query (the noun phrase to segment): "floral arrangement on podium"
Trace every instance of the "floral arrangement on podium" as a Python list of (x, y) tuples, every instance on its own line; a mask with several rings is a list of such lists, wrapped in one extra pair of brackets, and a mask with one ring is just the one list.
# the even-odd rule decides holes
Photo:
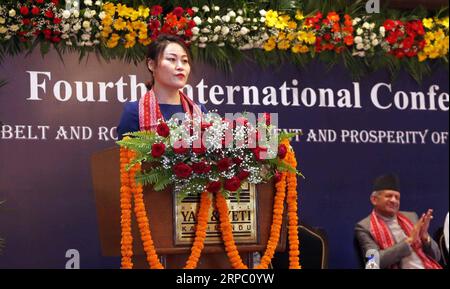
[[(200, 195), (200, 207), (198, 212), (195, 238), (185, 268), (192, 269), (196, 267), (204, 246), (208, 216), (208, 211), (214, 195), (220, 219), (220, 229), (228, 257), (233, 268), (247, 268), (240, 256), (233, 237), (226, 198), (232, 194), (237, 194), (238, 199), (242, 182), (253, 184), (259, 184), (274, 178), (276, 191), (270, 235), (266, 250), (257, 268), (264, 269), (268, 267), (279, 241), (285, 200), (287, 200), (288, 220), (290, 268), (300, 268), (299, 252), (297, 202), (297, 175), (302, 175), (296, 170), (297, 164), (294, 152), (288, 140), (296, 134), (277, 133), (277, 127), (273, 125), (269, 114), (262, 114), (256, 123), (255, 118), (244, 116), (231, 120), (225, 119), (212, 112), (199, 117), (190, 118), (183, 114), (180, 118), (174, 117), (166, 122), (161, 121), (154, 130), (129, 133), (118, 143), (121, 147), (120, 154), (121, 189), (121, 221), (122, 237), (121, 242), (122, 268), (133, 268), (132, 257), (133, 253), (131, 228), (132, 198), (134, 202), (134, 210), (150, 268), (163, 268), (156, 253), (143, 200), (143, 186), (151, 184), (154, 190), (160, 191), (172, 185), (178, 200), (182, 200), (185, 196)], [(147, 171), (143, 170), (142, 163), (149, 163), (152, 168)]]

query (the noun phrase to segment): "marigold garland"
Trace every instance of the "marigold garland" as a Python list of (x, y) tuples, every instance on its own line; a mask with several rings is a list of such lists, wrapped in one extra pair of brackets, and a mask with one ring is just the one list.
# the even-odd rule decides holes
[[(164, 267), (159, 260), (151, 234), (148, 216), (147, 215), (143, 198), (143, 188), (142, 184), (137, 184), (135, 181), (136, 172), (141, 170), (140, 164), (136, 164), (127, 172), (126, 168), (135, 155), (131, 150), (120, 148), (121, 196), (121, 227), (122, 231), (121, 238), (121, 253), (122, 255), (121, 268), (130, 270), (133, 266), (132, 259), (133, 251), (132, 247), (131, 218), (131, 195), (134, 196), (135, 213), (140, 233), (148, 263), (151, 269), (163, 269)], [(201, 196), (200, 208), (197, 216), (198, 220), (196, 228), (195, 239), (191, 248), (191, 253), (184, 268), (187, 269), (196, 269), (202, 251), (204, 247), (208, 217), (208, 213), (211, 202), (208, 192), (203, 192)]]

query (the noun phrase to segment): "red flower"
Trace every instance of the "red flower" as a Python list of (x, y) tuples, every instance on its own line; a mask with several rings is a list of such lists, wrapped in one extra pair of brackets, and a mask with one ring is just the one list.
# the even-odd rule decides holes
[(207, 173), (211, 170), (211, 166), (207, 165), (204, 161), (197, 163), (193, 163), (192, 166), (193, 171), (198, 174), (203, 174)]
[(326, 33), (323, 38), (328, 41), (331, 39), (331, 34), (330, 33)]
[(162, 13), (163, 9), (160, 5), (156, 5), (152, 7), (151, 8), (151, 15), (155, 16), (159, 16)]
[(182, 7), (178, 6), (179, 7), (174, 8), (173, 13), (175, 15), (178, 17), (182, 17), (183, 13), (184, 13), (184, 9)]
[(241, 184), (241, 180), (237, 177), (233, 177), (233, 178), (226, 180), (224, 184), (224, 188), (227, 190), (232, 192), (238, 190), (240, 188)]
[(49, 10), (45, 12), (45, 16), (48, 18), (53, 18), (54, 16), (53, 12)]
[(59, 3), (59, 0), (52, 0), (52, 3), (56, 5), (60, 4)]
[(281, 174), (277, 171), (276, 170), (274, 177), (274, 178), (275, 183), (279, 183), (277, 182), (281, 181)]
[(191, 20), (188, 22), (188, 28), (190, 28), (191, 29), (195, 27), (196, 25), (195, 21)]
[(44, 0), (36, 0), (36, 2), (40, 4), (44, 3)]
[(221, 182), (217, 181), (212, 181), (214, 182), (210, 182), (207, 186), (206, 189), (207, 191), (212, 193), (216, 193), (220, 191), (222, 185)]
[(232, 162), (230, 158), (225, 158), (221, 159), (217, 164), (217, 168), (218, 166), (219, 171), (225, 171), (229, 169), (232, 164)]
[(165, 145), (162, 143), (157, 143), (152, 145), (151, 155), (155, 158), (159, 158), (160, 157), (164, 154), (165, 150)]
[(190, 38), (191, 37), (193, 36), (193, 33), (191, 29), (187, 29), (186, 31), (185, 29), (185, 36)]
[(62, 20), (59, 18), (54, 18), (53, 21), (54, 24), (60, 24)]
[(20, 9), (20, 13), (23, 15), (28, 15), (29, 13), (29, 8), (25, 6), (22, 6)]
[(188, 152), (188, 148), (186, 143), (181, 139), (177, 141), (176, 141), (173, 146), (173, 150), (175, 154), (186, 154)]
[(193, 17), (195, 13), (194, 12), (191, 8), (186, 8), (186, 11), (189, 16)]
[(26, 18), (25, 17), (22, 21), (23, 25), (29, 25), (31, 23), (30, 19)]
[(403, 49), (410, 49), (412, 46), (414, 42), (414, 39), (412, 38), (408, 37), (406, 38), (402, 41)]
[(32, 14), (34, 15), (38, 15), (40, 13), (40, 9), (38, 7), (34, 6), (31, 11)]
[(282, 144), (278, 146), (278, 156), (280, 159), (284, 159), (285, 158), (287, 153), (287, 149), (285, 145), (283, 144)]
[(154, 30), (160, 29), (158, 28), (162, 25), (161, 24), (158, 20), (151, 20), (149, 24), (149, 28), (153, 31)]
[(266, 153), (264, 152), (267, 152), (267, 148), (263, 147), (255, 147), (257, 148), (253, 149), (253, 152), (255, 156), (256, 160), (260, 161), (264, 159), (265, 159)]
[(49, 39), (52, 33), (50, 29), (44, 29), (42, 32), (47, 39)]
[(54, 43), (59, 43), (61, 40), (61, 38), (57, 36), (53, 36), (55, 37), (52, 37), (51, 41)]
[(188, 165), (180, 162), (173, 167), (173, 171), (177, 177), (182, 178), (187, 178), (191, 175), (192, 171), (192, 168)]
[(238, 165), (238, 166), (242, 163), (242, 159), (238, 158), (233, 158), (233, 160), (232, 160), (234, 164)]
[(250, 174), (248, 171), (243, 171), (245, 170), (241, 171), (237, 174), (237, 177), (242, 181), (248, 178)]
[(383, 24), (383, 25), (387, 31), (389, 31), (393, 30), (396, 26), (396, 22), (392, 21), (394, 20), (387, 19)]
[(206, 153), (206, 149), (203, 145), (202, 143), (201, 147), (197, 148), (193, 148), (192, 150), (194, 153), (198, 155)]
[(167, 124), (163, 122), (159, 124), (158, 123), (157, 130), (158, 135), (162, 136), (163, 137), (168, 137), (170, 134), (170, 130)]

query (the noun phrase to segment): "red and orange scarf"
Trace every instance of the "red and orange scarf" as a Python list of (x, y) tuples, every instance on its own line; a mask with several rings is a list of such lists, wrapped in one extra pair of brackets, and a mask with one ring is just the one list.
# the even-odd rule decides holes
[[(372, 212), (370, 220), (370, 225), (371, 233), (381, 250), (387, 249), (395, 244), (394, 239), (388, 227), (382, 218), (377, 215), (374, 210)], [(431, 258), (427, 256), (424, 252), (422, 248), (422, 242), (419, 240), (411, 246), (422, 262), (426, 270), (427, 269), (442, 269), (442, 267), (435, 261)], [(413, 229), (414, 225), (407, 217), (400, 213), (397, 213), (397, 219), (400, 226), (408, 237), (410, 236)]]
[[(159, 104), (154, 92), (153, 89), (145, 94), (139, 101), (139, 125), (141, 131), (155, 131), (158, 124), (159, 119), (165, 120), (161, 112)], [(201, 116), (201, 108), (197, 105), (188, 97), (181, 91), (179, 91), (181, 103), (184, 111), (189, 114), (191, 118), (197, 116)]]

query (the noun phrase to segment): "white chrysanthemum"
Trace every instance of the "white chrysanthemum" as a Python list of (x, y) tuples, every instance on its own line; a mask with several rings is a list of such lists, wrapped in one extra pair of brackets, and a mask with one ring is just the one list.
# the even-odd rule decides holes
[(352, 24), (354, 25), (358, 24), (361, 20), (361, 18), (357, 17), (355, 19), (354, 17)]
[(99, 13), (99, 17), (102, 21), (106, 16), (106, 13), (107, 12), (103, 11)]
[(216, 15), (214, 18), (214, 20), (219, 21), (221, 21), (222, 20), (220, 16)]
[(359, 28), (358, 28), (356, 32), (358, 36), (359, 35), (362, 35), (363, 33), (363, 29)]
[(373, 39), (372, 41), (372, 45), (375, 46), (376, 46), (380, 43), (379, 42), (377, 39)]
[(242, 9), (238, 9), (237, 14), (239, 15), (243, 15), (243, 10)]
[(217, 42), (217, 41), (219, 37), (217, 34), (213, 36), (211, 40), (213, 42)]
[(216, 45), (219, 47), (224, 47), (225, 45), (225, 43), (223, 42), (219, 43)]
[(384, 36), (385, 32), (385, 28), (386, 27), (382, 26), (379, 28), (379, 32)]
[(197, 17), (193, 17), (195, 18), (193, 19), (196, 24), (196, 25), (200, 25), (202, 23), (202, 19), (200, 17), (196, 16)]
[(77, 31), (81, 29), (81, 27), (80, 23), (77, 23), (71, 28), (75, 31)]
[(79, 16), (79, 10), (74, 10), (73, 12), (73, 16), (76, 18), (80, 17)]
[(11, 17), (15, 17), (16, 15), (16, 11), (14, 9), (10, 9), (12, 10), (9, 10), (8, 15)]
[(101, 6), (102, 5), (102, 1), (96, 1), (95, 4), (97, 6)]
[(87, 6), (92, 6), (93, 2), (92, 4), (92, 0), (84, 0), (84, 4)]
[(364, 50), (368, 50), (372, 47), (368, 44), (364, 46)]
[(220, 7), (218, 6), (214, 6), (214, 11), (219, 11), (220, 9)]
[(266, 19), (265, 17), (261, 17), (260, 20), (261, 23), (265, 23)]
[(371, 23), (370, 25), (370, 29), (374, 29), (375, 27), (375, 23)]
[(250, 32), (250, 30), (248, 28), (244, 27), (242, 27), (240, 31), (240, 34), (243, 35), (249, 34), (247, 33)]
[(5, 34), (8, 30), (6, 27), (2, 26), (0, 26), (0, 34)]
[(221, 30), (221, 26), (216, 26), (214, 29), (214, 33), (219, 33)]
[(357, 36), (354, 38), (354, 42), (357, 44), (358, 44), (362, 43), (362, 37), (361, 36)]
[(70, 31), (71, 27), (72, 26), (68, 23), (67, 23), (63, 25), (63, 32), (67, 32)]
[(82, 34), (81, 37), (82, 40), (86, 41), (90, 40), (91, 36), (90, 34)]
[(72, 3), (73, 8), (74, 7), (78, 7), (79, 5), (79, 3), (75, 1)]
[(230, 16), (228, 15), (224, 15), (223, 17), (222, 15), (222, 20), (227, 23), (231, 20)]
[(82, 23), (83, 28), (86, 28), (84, 29), (90, 28), (90, 24), (91, 26), (90, 21), (83, 21), (83, 25)]
[(212, 24), (213, 23), (213, 19), (210, 17), (208, 17), (207, 20), (208, 23)]
[(222, 27), (221, 31), (222, 35), (227, 35), (229, 32), (230, 31), (228, 27), (224, 26), (225, 27)]
[(206, 12), (210, 12), (210, 8), (206, 5), (205, 4), (202, 8), (203, 11)]
[(199, 10), (199, 8), (194, 6), (194, 7), (191, 8), (196, 14)]
[(199, 38), (199, 41), (203, 43), (207, 42), (208, 40), (208, 38), (204, 36), (203, 36)]
[(265, 16), (267, 12), (264, 10), (260, 10), (259, 13), (262, 17), (266, 17)]
[(14, 32), (18, 31), (20, 29), (18, 25), (12, 25), (11, 27), (10, 25), (10, 30)]
[(201, 31), (203, 33), (210, 33), (210, 30), (209, 29), (205, 27), (206, 28), (202, 28)]
[(68, 19), (71, 15), (70, 11), (68, 10), (64, 10), (62, 14), (62, 15), (64, 19)]
[(364, 49), (364, 44), (360, 43), (359, 42), (356, 46), (357, 51), (358, 50), (360, 50)]
[(192, 33), (195, 35), (198, 35), (200, 31), (201, 30), (197, 27), (193, 27), (192, 29)]
[(236, 17), (236, 13), (235, 12), (231, 10), (232, 11), (229, 11), (227, 15), (230, 17)]
[(4, 24), (6, 21), (6, 19), (2, 17), (0, 17), (0, 24)]
[(370, 24), (368, 22), (364, 22), (364, 23), (362, 27), (366, 29), (370, 29)]
[(236, 23), (243, 24), (244, 20), (242, 16), (239, 16), (235, 19)]

